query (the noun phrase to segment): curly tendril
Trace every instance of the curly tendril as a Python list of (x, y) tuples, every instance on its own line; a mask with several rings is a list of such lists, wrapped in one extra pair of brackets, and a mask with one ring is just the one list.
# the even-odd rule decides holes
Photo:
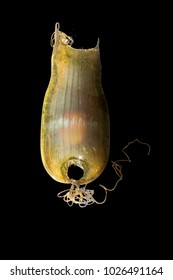
[(83, 188), (79, 185), (77, 181), (73, 180), (73, 181), (70, 188), (62, 191), (57, 194), (58, 197), (63, 198), (63, 199), (70, 207), (74, 204), (78, 204), (82, 209), (88, 205), (92, 205), (94, 203), (98, 204), (102, 204), (106, 201), (107, 197), (107, 192), (115, 190), (118, 184), (123, 178), (122, 170), (122, 166), (119, 162), (131, 162), (131, 160), (127, 153), (126, 154), (125, 149), (130, 145), (136, 142), (147, 146), (148, 147), (148, 151), (147, 155), (151, 154), (150, 153), (150, 145), (147, 143), (142, 142), (137, 139), (135, 139), (135, 140), (128, 143), (122, 150), (122, 151), (126, 157), (126, 159), (116, 160), (117, 161), (112, 161), (112, 166), (114, 170), (118, 177), (118, 179), (112, 189), (109, 189), (104, 186), (100, 184), (98, 185), (101, 187), (105, 190), (105, 196), (104, 200), (100, 202), (96, 200), (93, 196), (94, 194), (94, 190), (86, 189), (87, 184), (85, 184)]

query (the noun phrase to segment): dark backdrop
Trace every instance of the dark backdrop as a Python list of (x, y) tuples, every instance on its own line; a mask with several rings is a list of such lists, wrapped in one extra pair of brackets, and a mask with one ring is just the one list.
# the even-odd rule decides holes
[[(168, 81), (169, 80), (168, 61), (169, 36), (167, 30), (169, 19), (162, 7), (119, 5), (112, 6), (106, 5), (93, 7), (93, 3), (82, 2), (75, 6), (67, 4), (63, 8), (57, 3), (49, 2), (38, 7), (30, 4), (24, 3), (19, 6), (11, 6), (12, 16), (7, 11), (5, 21), (7, 28), (4, 42), (7, 52), (4, 56), (6, 67), (1, 106), (2, 112), (2, 132), (1, 136), (4, 141), (2, 148), (1, 217), (1, 246), (0, 255), (2, 259), (160, 259), (169, 258), (172, 247), (171, 235), (172, 231), (171, 225), (172, 213), (169, 173), (171, 162), (170, 149), (170, 109)], [(121, 150), (128, 142), (137, 138), (151, 145), (151, 153), (147, 158), (145, 146), (132, 145), (129, 149), (129, 153), (133, 161), (129, 164), (123, 164), (124, 179), (114, 192), (108, 192), (108, 197), (106, 203), (102, 205), (94, 204), (83, 209), (75, 205), (71, 208), (56, 196), (59, 191), (67, 187), (54, 181), (46, 172), (42, 164), (40, 154), (40, 124), (43, 99), (50, 77), (50, 62), (52, 51), (50, 40), (56, 22), (60, 22), (61, 30), (67, 34), (72, 36), (75, 42), (74, 46), (85, 48), (94, 47), (99, 36), (102, 67), (102, 85), (109, 107), (111, 126), (111, 139), (110, 158), (104, 173), (90, 186), (97, 187), (99, 183), (111, 188), (115, 182), (115, 175), (110, 162), (123, 157)], [(103, 193), (98, 189), (97, 198), (102, 198)]]

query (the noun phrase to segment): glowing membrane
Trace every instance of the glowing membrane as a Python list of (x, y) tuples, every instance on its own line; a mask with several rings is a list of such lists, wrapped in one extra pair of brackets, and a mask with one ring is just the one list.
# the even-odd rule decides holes
[(101, 84), (101, 68), (99, 47), (98, 43), (95, 48), (87, 49), (76, 49), (72, 47), (73, 40), (64, 33), (59, 30), (59, 24), (55, 24), (55, 28), (51, 66), (51, 75), (49, 84), (44, 98), (41, 123), (41, 155), (44, 167), (51, 177), (57, 181), (63, 183), (72, 184), (72, 179), (68, 177), (68, 169), (70, 165), (75, 165), (83, 170), (83, 176), (76, 182), (80, 185), (89, 183), (96, 179), (103, 171), (107, 163), (109, 155), (110, 137), (110, 130), (108, 108)]

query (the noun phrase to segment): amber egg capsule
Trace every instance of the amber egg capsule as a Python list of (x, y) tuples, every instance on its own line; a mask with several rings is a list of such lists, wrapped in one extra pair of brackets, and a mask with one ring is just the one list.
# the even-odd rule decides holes
[[(51, 61), (51, 74), (49, 84), (46, 91), (43, 103), (41, 122), (41, 156), (44, 167), (50, 176), (58, 182), (62, 183), (76, 185), (79, 191), (80, 185), (87, 184), (95, 180), (104, 170), (108, 160), (110, 144), (110, 129), (108, 108), (101, 82), (101, 65), (99, 47), (99, 41), (95, 47), (88, 49), (77, 49), (72, 47), (73, 40), (64, 33), (60, 31), (60, 24), (56, 23), (52, 39), (53, 50)], [(81, 178), (76, 179), (69, 176), (69, 168), (74, 165), (83, 171)]]
[[(82, 207), (95, 203), (101, 204), (105, 202), (107, 197), (107, 191), (113, 191), (116, 187), (118, 183), (123, 178), (121, 162), (132, 162), (125, 150), (131, 145), (135, 143), (144, 144), (148, 149), (148, 155), (150, 152), (150, 145), (136, 139), (128, 143), (122, 150), (125, 156), (125, 159), (115, 161), (112, 165), (117, 175), (118, 179), (112, 189), (108, 189), (104, 186), (100, 185), (105, 191), (105, 198), (100, 202), (96, 201), (94, 197), (94, 190), (86, 189), (86, 185), (98, 178), (105, 168), (109, 157), (110, 141), (110, 127), (108, 107), (102, 87), (101, 78), (101, 65), (99, 47), (99, 41), (95, 48), (85, 49), (76, 49), (72, 47), (73, 39), (60, 31), (60, 23), (55, 23), (55, 31), (51, 39), (53, 49), (51, 61), (51, 72), (50, 81), (45, 94), (42, 111), (41, 122), (41, 137), (40, 141), (42, 162), (48, 174), (58, 182), (66, 184), (71, 184), (71, 188), (59, 192), (57, 197), (62, 197), (69, 206), (75, 203)], [(78, 178), (71, 176), (69, 170), (73, 165), (83, 172)]]

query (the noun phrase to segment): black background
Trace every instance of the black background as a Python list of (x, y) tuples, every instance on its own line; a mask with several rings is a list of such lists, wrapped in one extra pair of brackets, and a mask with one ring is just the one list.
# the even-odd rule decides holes
[[(94, 3), (82, 2), (77, 5), (65, 3), (64, 7), (57, 2), (49, 2), (38, 6), (24, 3), (14, 7), (10, 5), (11, 15), (6, 11), (4, 25), (7, 29), (2, 45), (6, 47), (6, 54), (1, 53), (5, 63), (3, 83), (4, 87), (1, 100), (2, 122), (2, 138), (5, 142), (2, 146), (1, 219), (1, 246), (0, 255), (1, 259), (165, 259), (172, 258), (171, 224), (172, 220), (171, 181), (168, 180), (171, 163), (170, 126), (169, 96), (171, 92), (168, 86), (169, 74), (169, 35), (167, 31), (169, 24), (168, 10), (160, 6), (134, 6), (125, 4), (112, 6), (99, 4), (94, 7)], [(103, 194), (98, 187), (99, 183), (104, 184), (109, 188), (113, 187), (116, 179), (115, 174), (111, 166), (111, 161), (124, 157), (121, 150), (128, 142), (137, 138), (142, 141), (149, 143), (151, 147), (151, 154), (146, 156), (146, 146), (134, 145), (128, 149), (132, 162), (123, 164), (124, 179), (114, 192), (108, 192), (108, 197), (106, 203), (102, 205), (94, 204), (83, 209), (75, 205), (70, 207), (56, 195), (67, 186), (55, 182), (46, 172), (42, 164), (40, 154), (40, 124), (43, 99), (50, 79), (50, 66), (52, 50), (50, 40), (56, 22), (60, 22), (61, 30), (74, 38), (74, 47), (88, 48), (94, 47), (99, 36), (102, 68), (102, 85), (109, 107), (111, 126), (111, 140), (110, 157), (107, 167), (101, 176), (88, 187), (97, 189), (97, 199), (102, 198)]]

